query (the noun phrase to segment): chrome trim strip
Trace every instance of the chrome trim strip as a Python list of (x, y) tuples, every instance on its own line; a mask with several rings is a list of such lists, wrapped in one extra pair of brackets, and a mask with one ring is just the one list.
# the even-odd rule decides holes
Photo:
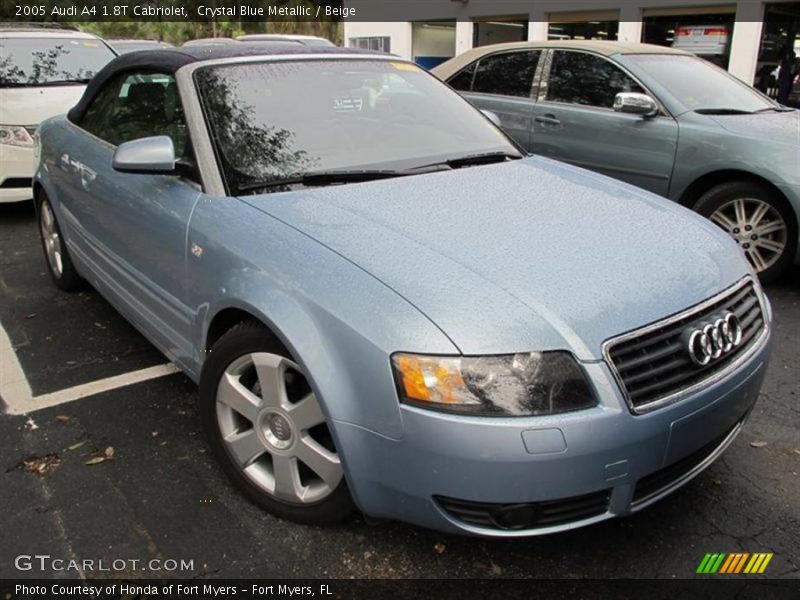
[[(763, 292), (752, 276), (747, 275), (738, 282), (709, 299), (665, 319), (605, 341), (602, 347), (603, 358), (611, 371), (620, 391), (632, 413), (636, 415), (644, 414), (673, 403), (701, 389), (714, 384), (723, 379), (737, 369), (763, 347), (770, 334), (769, 322), (764, 302)], [(610, 356), (611, 346), (642, 336), (697, 313), (722, 300), (733, 295), (748, 284), (752, 284), (761, 309), (764, 326), (761, 333), (739, 357), (724, 368), (711, 374), (704, 379), (684, 389), (675, 392), (657, 400), (635, 407), (631, 401), (623, 380)]]
[(745, 415), (734, 427), (721, 443), (704, 459), (689, 471), (680, 477), (663, 487), (640, 500), (631, 503), (630, 508), (631, 513), (636, 512), (647, 507), (675, 491), (690, 481), (713, 463), (733, 441), (740, 432), (748, 418)]

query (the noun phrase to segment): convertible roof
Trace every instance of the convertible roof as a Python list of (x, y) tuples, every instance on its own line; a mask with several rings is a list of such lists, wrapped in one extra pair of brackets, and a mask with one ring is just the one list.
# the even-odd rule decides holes
[(68, 118), (74, 122), (79, 122), (95, 97), (108, 81), (120, 73), (145, 70), (162, 73), (173, 74), (182, 67), (192, 63), (209, 60), (241, 57), (308, 54), (321, 55), (349, 54), (382, 55), (383, 53), (367, 50), (322, 46), (307, 46), (282, 42), (257, 42), (251, 43), (235, 41), (228, 45), (197, 45), (185, 47), (135, 51), (119, 56), (111, 61), (92, 78), (79, 102), (68, 113)]

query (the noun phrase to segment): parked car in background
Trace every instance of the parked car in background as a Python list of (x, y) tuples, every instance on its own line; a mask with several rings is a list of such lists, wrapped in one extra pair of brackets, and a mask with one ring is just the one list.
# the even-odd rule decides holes
[(727, 56), (730, 32), (726, 25), (684, 25), (677, 28), (674, 33), (673, 48), (689, 52), (696, 55), (706, 57)]
[(107, 43), (111, 45), (118, 54), (123, 54), (136, 51), (169, 48), (174, 46), (167, 42), (157, 40), (137, 39), (106, 39)]
[(223, 47), (237, 44), (237, 41), (232, 38), (222, 37), (217, 37), (213, 38), (200, 38), (189, 40), (183, 43), (181, 47), (204, 46), (210, 46)]
[(12, 27), (6, 28), (0, 27), (0, 203), (23, 201), (32, 198), (32, 178), (34, 166), (34, 134), (37, 126), (44, 119), (65, 112), (77, 102), (91, 77), (117, 55), (100, 37), (74, 30)]
[(272, 42), (281, 41), (288, 41), (295, 42), (309, 46), (335, 46), (329, 39), (316, 36), (293, 34), (247, 34), (236, 37), (237, 40), (247, 42), (255, 42), (268, 41)]
[(267, 43), (134, 53), (120, 57), (99, 73), (73, 111), (42, 124), (35, 192), (43, 249), (52, 279), (62, 289), (76, 289), (85, 278), (200, 386), (199, 410), (213, 450), (231, 479), (255, 501), (281, 517), (320, 524), (341, 520), (356, 506), (372, 517), (397, 519), (450, 532), (509, 537), (568, 530), (643, 509), (686, 483), (719, 456), (741, 430), (758, 396), (769, 351), (771, 309), (747, 262), (727, 235), (698, 215), (651, 193), (547, 158), (530, 156), (465, 100), (413, 62), (368, 51)]
[(432, 71), (480, 108), (496, 113), (506, 131), (528, 151), (607, 174), (674, 200), (703, 214), (732, 235), (764, 282), (775, 280), (800, 258), (798, 251), (798, 217), (800, 213), (800, 112), (786, 108), (708, 62), (682, 51), (659, 46), (599, 41), (558, 41), (554, 42), (505, 44), (475, 48), (437, 67)]

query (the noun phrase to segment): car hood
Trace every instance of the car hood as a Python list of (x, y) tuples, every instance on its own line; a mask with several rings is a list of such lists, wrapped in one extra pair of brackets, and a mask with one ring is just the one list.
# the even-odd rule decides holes
[(13, 88), (0, 88), (0, 123), (14, 125), (35, 126), (46, 119), (66, 112), (78, 102), (86, 87), (82, 85), (71, 85), (69, 86), (37, 87)]
[(795, 150), (800, 144), (800, 111), (796, 110), (791, 112), (774, 112), (749, 115), (715, 115), (711, 117), (719, 126), (732, 133), (744, 137), (768, 140), (772, 143), (780, 143), (792, 145)]
[(246, 197), (242, 200), (312, 237), (397, 291), (436, 324), (464, 354), (499, 354), (535, 350), (570, 349), (582, 360), (600, 360), (603, 340), (657, 320), (702, 301), (735, 282), (749, 272), (744, 258), (725, 234), (705, 220), (672, 203), (628, 185), (560, 163), (537, 157), (501, 164), (364, 183)]

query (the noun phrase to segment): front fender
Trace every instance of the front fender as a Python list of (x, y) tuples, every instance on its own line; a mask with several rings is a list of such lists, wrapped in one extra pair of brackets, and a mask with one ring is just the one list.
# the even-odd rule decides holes
[(399, 350), (446, 354), (457, 353), (455, 346), (436, 326), (401, 296), (361, 269), (302, 233), (236, 199), (202, 197), (192, 218), (188, 243), (193, 252), (188, 253), (188, 292), (190, 304), (197, 307), (196, 342), (198, 367), (202, 365), (204, 344), (210, 323), (222, 309), (235, 308), (248, 312), (268, 326), (282, 341), (305, 372), (329, 420), (354, 424), (393, 438), (402, 436), (402, 423), (390, 363), (391, 354)]

